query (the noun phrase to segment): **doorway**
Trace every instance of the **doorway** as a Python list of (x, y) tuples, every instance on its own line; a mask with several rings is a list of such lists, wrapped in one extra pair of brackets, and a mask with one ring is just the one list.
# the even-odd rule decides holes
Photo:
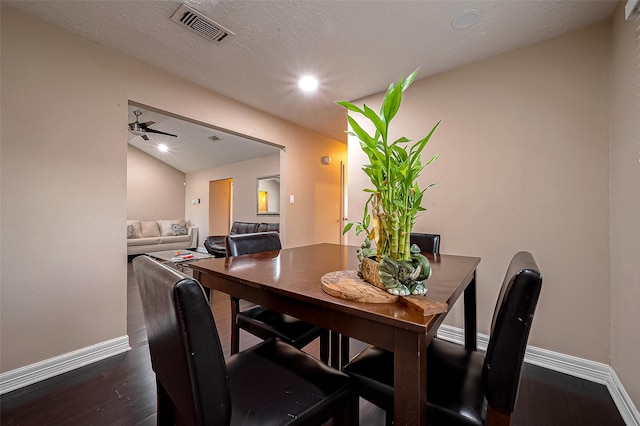
[(233, 198), (233, 178), (215, 180), (209, 182), (209, 235), (225, 235), (229, 232), (231, 225)]

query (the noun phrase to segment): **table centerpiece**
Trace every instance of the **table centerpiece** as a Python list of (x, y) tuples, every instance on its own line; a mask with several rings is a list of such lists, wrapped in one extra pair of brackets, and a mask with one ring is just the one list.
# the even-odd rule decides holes
[[(439, 124), (439, 120), (424, 138), (414, 142), (405, 137), (389, 142), (389, 127), (401, 105), (404, 91), (412, 85), (418, 70), (414, 70), (406, 79), (400, 78), (397, 84), (391, 83), (383, 99), (379, 114), (363, 103), (363, 108), (346, 101), (336, 102), (352, 113), (360, 114), (373, 125), (376, 133), (370, 134), (348, 113), (347, 117), (351, 130), (347, 133), (359, 139), (361, 148), (368, 157), (369, 163), (361, 167), (370, 179), (372, 187), (363, 190), (370, 194), (365, 204), (362, 221), (355, 223), (355, 235), (365, 234), (365, 239), (358, 251), (359, 265), (358, 276), (396, 296), (424, 295), (427, 290), (423, 282), (431, 276), (431, 269), (429, 261), (416, 245), (410, 246), (410, 236), (417, 213), (426, 210), (421, 204), (426, 189), (433, 185), (420, 189), (417, 180), (423, 169), (437, 159), (440, 155), (434, 155), (423, 165), (421, 155)], [(344, 228), (343, 235), (353, 227), (354, 223), (348, 223)]]

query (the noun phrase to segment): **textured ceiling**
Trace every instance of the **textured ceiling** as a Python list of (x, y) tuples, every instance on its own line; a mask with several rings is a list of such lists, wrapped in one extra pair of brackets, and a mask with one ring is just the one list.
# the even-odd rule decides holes
[[(610, 18), (617, 5), (616, 1), (340, 1), (186, 0), (189, 5), (236, 34), (219, 43), (209, 41), (171, 21), (170, 17), (180, 5), (180, 1), (23, 1), (4, 1), (4, 3), (104, 45), (140, 59), (242, 102), (342, 141), (346, 124), (344, 110), (333, 102), (337, 100), (353, 100), (385, 90), (389, 83), (419, 67), (422, 78), (568, 32)], [(315, 74), (320, 80), (319, 92), (314, 95), (301, 95), (294, 82), (303, 73)], [(478, 24), (464, 30), (455, 30), (450, 23), (460, 12), (476, 8), (480, 13)]]
[[(150, 121), (156, 122), (148, 126), (152, 129), (176, 135), (176, 137), (147, 132), (148, 141), (140, 137), (128, 132), (129, 144), (185, 173), (196, 172), (228, 164), (280, 153), (280, 148), (251, 140), (219, 130), (186, 121), (157, 112), (129, 105), (128, 110), (129, 123), (133, 122), (136, 118), (133, 111), (138, 110), (142, 112), (138, 122), (143, 123)], [(157, 148), (161, 143), (168, 147), (168, 152), (162, 152)], [(217, 140), (212, 140), (210, 136), (215, 136)]]

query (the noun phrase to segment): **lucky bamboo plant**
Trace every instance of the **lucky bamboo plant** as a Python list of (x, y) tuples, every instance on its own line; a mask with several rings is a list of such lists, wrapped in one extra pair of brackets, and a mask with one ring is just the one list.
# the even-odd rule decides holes
[[(428, 277), (428, 271), (419, 274), (412, 271), (407, 274), (413, 277), (410, 283), (404, 283), (399, 275), (407, 275), (406, 267), (420, 268), (427, 259), (411, 250), (410, 235), (417, 213), (425, 210), (421, 205), (425, 190), (434, 184), (420, 190), (417, 180), (424, 167), (437, 159), (439, 155), (435, 155), (423, 165), (421, 154), (438, 126), (439, 121), (425, 137), (414, 143), (405, 137), (389, 142), (389, 125), (398, 111), (402, 101), (403, 93), (413, 82), (418, 70), (416, 70), (405, 79), (401, 77), (397, 83), (390, 85), (384, 97), (379, 114), (366, 105), (361, 108), (352, 103), (344, 101), (336, 102), (352, 112), (361, 114), (372, 123), (375, 130), (374, 134), (369, 134), (349, 113), (347, 118), (351, 128), (349, 134), (359, 139), (361, 148), (368, 157), (369, 163), (362, 167), (374, 187), (363, 190), (370, 195), (364, 207), (362, 222), (356, 222), (356, 236), (365, 231), (366, 235), (362, 250), (366, 251), (371, 241), (375, 241), (375, 254), (380, 263), (381, 276), (387, 289), (396, 289), (402, 286), (399, 293), (416, 293), (416, 283)], [(355, 223), (350, 223), (345, 226), (343, 233), (348, 232)], [(404, 268), (406, 273), (396, 272)]]

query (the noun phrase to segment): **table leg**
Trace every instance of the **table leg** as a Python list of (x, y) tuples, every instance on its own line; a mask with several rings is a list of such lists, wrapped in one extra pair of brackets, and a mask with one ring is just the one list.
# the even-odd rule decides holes
[(426, 413), (427, 407), (426, 390), (427, 354), (427, 337), (423, 334), (418, 334), (403, 330), (396, 330), (394, 345), (394, 416), (396, 425), (422, 425), (427, 424)]
[(334, 331), (330, 331), (330, 366), (337, 369), (340, 369), (340, 333)]
[(464, 317), (465, 339), (465, 347), (469, 350), (477, 351), (477, 325), (476, 302), (476, 277), (475, 272), (473, 278), (467, 287), (464, 292)]

